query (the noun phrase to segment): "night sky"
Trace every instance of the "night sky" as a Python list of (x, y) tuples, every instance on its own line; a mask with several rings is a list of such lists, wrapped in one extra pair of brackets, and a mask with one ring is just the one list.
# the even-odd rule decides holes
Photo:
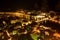
[[(37, 9), (41, 9), (43, 1), (42, 3), (42, 0), (0, 0), (0, 11), (15, 11), (19, 9), (32, 9), (30, 10)], [(48, 9), (51, 10), (60, 10), (59, 7), (56, 8), (57, 4), (58, 6), (59, 4), (60, 1), (58, 0), (47, 0), (47, 4), (45, 5), (48, 5)], [(37, 8), (36, 9), (35, 4), (37, 4)]]

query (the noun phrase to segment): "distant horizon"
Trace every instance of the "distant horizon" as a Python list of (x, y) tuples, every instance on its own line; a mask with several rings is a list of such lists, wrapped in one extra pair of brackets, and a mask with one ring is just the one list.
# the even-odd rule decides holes
[(60, 5), (59, 7), (60, 3), (60, 0), (14, 0), (16, 1), (11, 0), (7, 0), (3, 1), (4, 0), (0, 1), (0, 11), (15, 11), (21, 9), (32, 10), (36, 9), (34, 10), (41, 10), (42, 8), (46, 8), (46, 10), (51, 11), (49, 10), (58, 11), (60, 10)]

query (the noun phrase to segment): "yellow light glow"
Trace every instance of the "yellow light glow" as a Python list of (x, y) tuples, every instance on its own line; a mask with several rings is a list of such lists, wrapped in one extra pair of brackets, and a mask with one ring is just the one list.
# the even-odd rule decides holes
[(35, 17), (40, 18), (44, 17), (46, 16), (37, 16)]
[(54, 33), (53, 36), (58, 37), (60, 37), (60, 34), (58, 33)]

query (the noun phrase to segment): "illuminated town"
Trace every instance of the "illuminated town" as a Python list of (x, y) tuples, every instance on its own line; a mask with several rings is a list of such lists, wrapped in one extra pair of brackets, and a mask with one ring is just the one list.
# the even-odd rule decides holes
[(0, 40), (60, 40), (60, 0), (1, 0), (0, 3)]
[[(1, 40), (60, 40), (60, 31), (59, 30), (60, 30), (60, 16), (56, 14), (56, 12), (53, 11), (50, 11), (50, 12), (41, 12), (41, 11), (24, 11), (24, 10), (21, 10), (16, 12), (0, 12), (0, 38)], [(36, 14), (34, 12), (36, 12)], [(51, 14), (51, 13), (53, 13)], [(53, 15), (52, 15), (53, 14)]]

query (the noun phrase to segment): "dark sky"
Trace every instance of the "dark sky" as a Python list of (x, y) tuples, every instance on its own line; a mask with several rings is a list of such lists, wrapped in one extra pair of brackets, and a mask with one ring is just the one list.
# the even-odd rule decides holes
[[(18, 9), (23, 9), (21, 8), (26, 9), (41, 9), (43, 1), (41, 0), (0, 0), (0, 11), (14, 11)], [(48, 5), (49, 10), (56, 10), (58, 8), (55, 9), (56, 6), (59, 2), (59, 0), (47, 0), (47, 4), (45, 5)], [(35, 4), (37, 4), (38, 8), (35, 8)]]

